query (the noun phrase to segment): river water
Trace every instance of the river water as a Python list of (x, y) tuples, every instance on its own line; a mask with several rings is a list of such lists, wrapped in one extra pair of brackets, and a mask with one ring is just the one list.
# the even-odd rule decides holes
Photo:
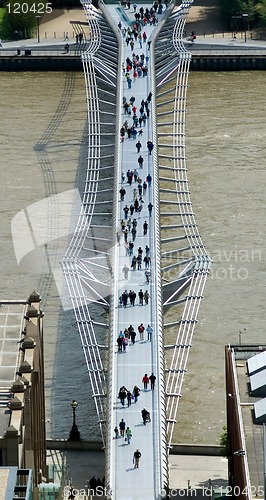
[[(266, 179), (265, 166), (265, 151), (266, 127), (263, 100), (265, 89), (265, 72), (240, 72), (236, 73), (191, 73), (189, 79), (187, 111), (187, 163), (193, 207), (204, 243), (213, 260), (213, 267), (207, 283), (190, 354), (174, 438), (174, 442), (218, 444), (225, 417), (224, 344), (238, 343), (240, 335), (243, 343), (264, 342), (264, 326), (266, 322), (265, 293), (265, 211), (264, 188)], [(47, 244), (37, 245), (30, 252), (20, 233), (22, 219), (14, 217), (20, 212), (30, 218), (31, 232), (35, 235), (41, 232), (47, 216), (45, 197), (57, 197), (74, 189), (82, 194), (86, 163), (86, 106), (83, 73), (0, 73), (1, 133), (0, 153), (1, 173), (0, 196), (1, 204), (1, 298), (24, 299), (34, 288), (41, 294), (45, 320), (45, 357), (47, 428), (48, 437), (66, 438), (71, 424), (71, 410), (69, 403), (74, 397), (79, 403), (77, 414), (79, 428), (84, 439), (98, 439), (100, 435), (90, 398), (90, 390), (86, 367), (72, 311), (63, 309), (60, 298), (62, 291), (58, 291), (53, 275), (66, 248), (68, 237), (55, 226)], [(18, 267), (18, 253), (23, 257)]]

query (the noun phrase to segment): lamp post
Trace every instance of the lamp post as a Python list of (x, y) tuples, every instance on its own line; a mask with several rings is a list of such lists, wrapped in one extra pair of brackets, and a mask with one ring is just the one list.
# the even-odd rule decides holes
[(37, 23), (37, 43), (40, 43), (40, 20), (41, 16), (35, 16)]
[(244, 17), (244, 41), (246, 44), (246, 39), (247, 25), (247, 21), (246, 21), (248, 17), (248, 14), (247, 13), (243, 13), (242, 16), (243, 19)]
[(73, 400), (70, 404), (73, 414), (73, 420), (72, 427), (69, 434), (68, 441), (79, 441), (81, 440), (80, 435), (80, 433), (76, 424), (76, 409), (78, 405), (77, 401)]

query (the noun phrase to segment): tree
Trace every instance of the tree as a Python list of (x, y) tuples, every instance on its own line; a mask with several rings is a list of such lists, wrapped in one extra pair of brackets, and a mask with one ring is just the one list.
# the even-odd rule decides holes
[(6, 6), (11, 27), (13, 34), (15, 31), (22, 32), (25, 37), (31, 37), (37, 25), (36, 19), (38, 4), (33, 0), (11, 0), (6, 2)]
[(11, 38), (11, 29), (9, 20), (8, 15), (5, 8), (0, 8), (0, 39), (5, 40), (7, 40)]
[(220, 437), (220, 441), (221, 451), (222, 456), (227, 457), (228, 457), (229, 453), (228, 444), (228, 436), (227, 427), (225, 426), (223, 426), (223, 432)]
[(245, 10), (243, 10), (243, 0), (220, 0), (220, 8), (222, 13), (227, 19), (229, 21), (231, 20), (232, 16), (236, 15), (240, 15), (240, 13)]
[[(265, 3), (266, 0), (220, 0), (220, 8), (223, 16), (226, 18), (228, 25), (232, 31), (242, 31), (248, 28), (250, 29), (253, 25), (253, 21), (258, 18), (259, 6), (260, 3)], [(245, 19), (243, 16), (243, 14), (249, 14)]]
[(256, 5), (256, 9), (261, 20), (264, 26), (266, 25), (266, 0), (260, 0), (260, 2)]

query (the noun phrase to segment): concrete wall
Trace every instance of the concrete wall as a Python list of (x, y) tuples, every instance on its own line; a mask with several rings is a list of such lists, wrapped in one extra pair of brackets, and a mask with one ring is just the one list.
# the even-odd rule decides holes
[(74, 56), (68, 55), (67, 57), (61, 56), (37, 56), (29, 55), (27, 56), (23, 55), (17, 56), (0, 56), (0, 71), (12, 72), (27, 71), (72, 71), (82, 71), (82, 64), (80, 56)]
[(191, 62), (190, 70), (195, 71), (232, 71), (255, 70), (266, 70), (266, 57), (262, 56), (193, 56)]
[[(77, 441), (55, 440), (46, 440), (46, 448), (49, 450), (87, 450), (92, 451), (103, 452), (102, 442), (98, 441)], [(183, 444), (176, 444), (172, 446), (170, 453), (172, 455), (214, 456), (221, 456), (221, 446), (209, 445)]]
[[(44, 56), (23, 55), (19, 56), (0, 56), (0, 71), (10, 71), (14, 72), (23, 71), (82, 71), (82, 64), (80, 56), (63, 55), (59, 56)], [(232, 71), (255, 70), (266, 70), (266, 57), (262, 56), (193, 56), (191, 62), (191, 71)]]

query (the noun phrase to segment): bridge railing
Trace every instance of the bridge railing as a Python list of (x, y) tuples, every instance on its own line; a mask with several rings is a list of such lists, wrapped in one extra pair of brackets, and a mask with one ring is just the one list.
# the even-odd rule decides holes
[[(164, 281), (163, 288), (165, 295), (164, 304), (166, 308), (184, 303), (184, 308), (179, 320), (164, 325), (165, 329), (172, 328), (175, 339), (170, 345), (166, 345), (165, 349), (171, 351), (170, 360), (166, 367), (166, 397), (168, 446), (171, 447), (179, 402), (189, 353), (203, 291), (207, 277), (210, 261), (200, 236), (192, 207), (187, 175), (185, 134), (186, 116), (186, 99), (191, 53), (187, 52), (186, 47), (183, 42), (183, 34), (187, 12), (193, 0), (184, 0), (178, 9), (174, 6), (164, 25), (158, 34), (155, 44), (155, 64), (157, 84), (158, 167), (159, 169), (161, 216), (163, 220), (161, 241), (162, 247), (162, 276)], [(174, 222), (177, 218), (181, 221)]]
[[(85, 183), (81, 206), (74, 233), (62, 262), (62, 266), (72, 302), (90, 380), (103, 442), (105, 447), (106, 429), (106, 397), (107, 385), (103, 360), (102, 351), (108, 346), (101, 344), (100, 339), (104, 337), (100, 329), (107, 331), (109, 325), (105, 322), (94, 318), (103, 314), (103, 309), (109, 308), (110, 283), (111, 279), (110, 259), (112, 242), (110, 237), (111, 229), (111, 217), (110, 202), (112, 195), (112, 188), (113, 176), (106, 177), (108, 171), (113, 172), (113, 147), (112, 117), (115, 115), (112, 90), (115, 86), (112, 81), (105, 81), (104, 70), (94, 54), (101, 47), (101, 33), (98, 22), (99, 14), (90, 2), (83, 2), (85, 11), (92, 34), (91, 40), (86, 52), (82, 56), (82, 60), (84, 73), (88, 116), (88, 159)], [(114, 46), (107, 47), (112, 57), (114, 56)], [(93, 304), (93, 316), (90, 310)]]

